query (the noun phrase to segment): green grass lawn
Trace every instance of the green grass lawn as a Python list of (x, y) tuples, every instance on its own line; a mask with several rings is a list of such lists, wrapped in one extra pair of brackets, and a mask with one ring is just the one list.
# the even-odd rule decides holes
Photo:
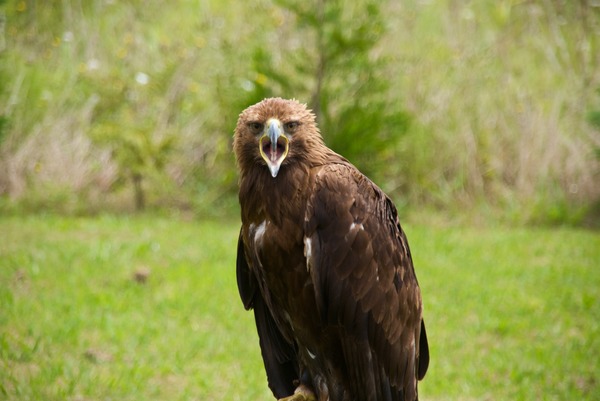
[[(238, 297), (235, 280), (235, 257), (238, 221), (185, 221), (154, 216), (77, 218), (37, 217), (0, 217), (0, 400), (272, 400), (266, 383), (251, 313), (244, 311)], [(566, 228), (531, 229), (439, 227), (405, 224), (423, 293), (432, 359), (429, 372), (420, 387), (421, 400), (540, 400), (599, 399), (600, 389), (600, 233)]]

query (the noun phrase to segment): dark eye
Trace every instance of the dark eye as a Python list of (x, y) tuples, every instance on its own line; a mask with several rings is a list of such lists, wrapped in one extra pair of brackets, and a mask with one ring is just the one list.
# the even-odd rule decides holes
[(301, 124), (297, 121), (291, 121), (286, 123), (285, 122), (285, 127), (286, 131), (291, 132), (295, 131), (298, 127)]
[(262, 131), (263, 129), (263, 124), (259, 122), (250, 122), (248, 125), (251, 130), (255, 133), (258, 133)]

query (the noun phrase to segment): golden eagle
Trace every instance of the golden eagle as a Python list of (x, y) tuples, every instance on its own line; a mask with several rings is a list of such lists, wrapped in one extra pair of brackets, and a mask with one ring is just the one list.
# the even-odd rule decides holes
[(239, 193), (242, 223), (237, 252), (237, 282), (244, 308), (253, 310), (269, 386), (275, 397), (281, 400), (355, 401), (418, 400), (417, 381), (424, 377), (429, 361), (428, 345), (422, 315), (422, 300), (407, 240), (398, 220), (396, 208), (386, 194), (348, 161), (325, 146), (315, 121), (315, 115), (304, 105), (294, 100), (270, 98), (248, 108), (241, 113), (235, 130), (233, 146), (240, 172)]

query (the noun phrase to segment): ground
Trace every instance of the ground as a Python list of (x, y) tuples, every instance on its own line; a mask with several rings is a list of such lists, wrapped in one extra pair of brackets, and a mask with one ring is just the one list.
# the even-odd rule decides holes
[[(0, 217), (0, 398), (11, 400), (35, 399), (56, 400), (168, 400), (217, 399), (263, 401), (273, 399), (267, 387), (251, 313), (243, 310), (235, 284), (235, 255), (239, 221), (193, 221), (155, 216), (78, 218), (50, 216)], [(600, 390), (597, 374), (600, 369), (600, 292), (600, 233), (572, 228), (480, 228), (446, 225), (404, 223), (422, 290), (431, 352), (431, 366), (419, 389), (422, 400), (563, 399), (592, 400)]]

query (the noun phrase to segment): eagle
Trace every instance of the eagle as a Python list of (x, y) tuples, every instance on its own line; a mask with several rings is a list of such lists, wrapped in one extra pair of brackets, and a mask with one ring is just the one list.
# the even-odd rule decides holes
[(242, 111), (234, 132), (233, 147), (239, 171), (239, 198), (242, 224), (237, 247), (236, 275), (239, 294), (246, 310), (253, 310), (260, 348), (269, 387), (277, 400), (292, 401), (393, 401), (418, 399), (417, 382), (424, 377), (429, 363), (428, 343), (423, 318), (422, 300), (406, 236), (400, 225), (394, 204), (382, 190), (347, 160), (326, 146), (318, 128), (315, 115), (307, 106), (295, 100), (268, 98)]

